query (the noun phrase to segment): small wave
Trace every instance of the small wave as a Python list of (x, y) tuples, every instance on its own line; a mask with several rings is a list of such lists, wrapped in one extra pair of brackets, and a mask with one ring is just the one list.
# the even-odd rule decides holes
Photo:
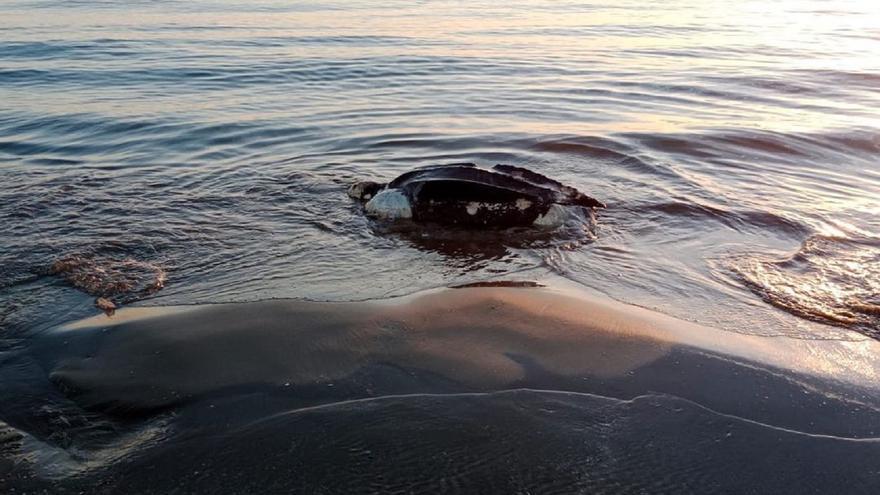
[(671, 217), (698, 218), (703, 218), (715, 220), (732, 229), (739, 231), (757, 230), (761, 231), (770, 230), (777, 232), (782, 232), (793, 237), (801, 237), (808, 233), (809, 227), (797, 221), (775, 213), (760, 210), (730, 209), (700, 202), (694, 199), (677, 201), (673, 200), (659, 203), (638, 205), (634, 208), (637, 212), (655, 211)]
[(545, 287), (545, 285), (533, 281), (501, 280), (495, 281), (486, 281), (474, 282), (451, 286), (452, 289), (473, 288), (503, 287), (506, 288), (532, 288)]
[(151, 295), (163, 288), (166, 281), (166, 273), (160, 266), (130, 258), (120, 259), (98, 259), (84, 255), (69, 255), (54, 261), (48, 269), (48, 274), (59, 276), (74, 287), (96, 297), (110, 299), (122, 302), (127, 302)]
[(831, 84), (840, 85), (845, 85), (849, 87), (859, 87), (873, 91), (877, 91), (880, 86), (880, 73), (869, 71), (845, 70), (811, 70), (813, 71), (801, 70), (801, 76), (805, 73), (811, 77), (823, 79)]
[[(354, 35), (338, 35), (334, 36), (273, 36), (261, 37), (245, 40), (234, 40), (226, 43), (232, 47), (286, 47), (292, 45), (315, 45), (319, 46), (330, 45), (373, 46), (391, 46), (395, 45), (404, 46), (432, 45), (436, 44), (445, 45), (450, 43), (438, 40), (434, 40), (404, 36)], [(216, 40), (204, 41), (204, 45), (219, 46)]]
[(146, 55), (146, 51), (138, 49), (138, 45), (147, 45), (143, 42), (111, 39), (99, 39), (91, 41), (64, 42), (60, 41), (45, 41), (10, 42), (0, 43), (0, 59), (20, 59), (34, 61), (61, 60), (111, 60), (121, 58), (133, 58)]
[(536, 143), (532, 146), (535, 150), (563, 154), (569, 154), (594, 158), (622, 161), (634, 158), (625, 152), (618, 151), (612, 148), (621, 147), (618, 143), (605, 139), (589, 137), (565, 137), (556, 139), (548, 138)]
[(685, 155), (703, 160), (747, 155), (775, 161), (788, 161), (800, 164), (806, 159), (813, 159), (818, 156), (829, 156), (863, 157), (873, 160), (876, 153), (880, 152), (880, 135), (871, 130), (839, 130), (819, 132), (774, 132), (765, 130), (743, 129), (717, 129), (695, 134), (688, 133), (682, 134), (673, 133), (659, 134), (635, 133), (624, 133), (617, 135), (651, 150), (676, 156)]
[(728, 260), (728, 268), (739, 280), (768, 303), (801, 317), (831, 325), (849, 327), (875, 337), (880, 337), (880, 239), (853, 239), (815, 235), (808, 238), (794, 254), (778, 259), (752, 255), (742, 255)]

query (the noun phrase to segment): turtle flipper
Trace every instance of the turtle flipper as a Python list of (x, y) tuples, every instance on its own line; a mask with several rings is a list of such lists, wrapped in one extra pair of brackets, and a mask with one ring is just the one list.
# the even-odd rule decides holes
[(537, 186), (544, 187), (555, 190), (559, 193), (558, 202), (565, 205), (576, 205), (584, 207), (601, 208), (607, 207), (603, 202), (582, 193), (573, 187), (567, 186), (559, 182), (534, 171), (525, 168), (504, 164), (497, 164), (493, 166), (493, 170), (507, 174), (530, 183)]
[(555, 189), (562, 189), (567, 187), (561, 183), (541, 174), (525, 168), (506, 164), (497, 164), (493, 166), (494, 170), (519, 178), (533, 184), (548, 187)]

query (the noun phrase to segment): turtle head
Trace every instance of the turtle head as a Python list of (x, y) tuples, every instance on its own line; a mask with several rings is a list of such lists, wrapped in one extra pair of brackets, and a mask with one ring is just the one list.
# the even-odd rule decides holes
[(348, 190), (348, 195), (352, 198), (365, 202), (373, 198), (380, 191), (387, 185), (371, 181), (360, 181), (351, 185)]

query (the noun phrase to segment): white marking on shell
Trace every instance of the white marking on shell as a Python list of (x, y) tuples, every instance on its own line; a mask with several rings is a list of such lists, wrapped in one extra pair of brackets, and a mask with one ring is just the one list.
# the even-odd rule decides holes
[(409, 201), (405, 195), (399, 191), (394, 189), (387, 189), (380, 192), (365, 204), (365, 210), (368, 215), (385, 219), (391, 219), (412, 218), (412, 210)]
[(352, 184), (348, 189), (347, 193), (349, 197), (356, 199), (361, 199), (363, 192), (363, 187), (362, 183), (358, 182), (359, 183)]
[(466, 210), (469, 215), (476, 215), (481, 205), (479, 203), (475, 202), (471, 202), (467, 204)]
[(520, 198), (516, 200), (516, 207), (521, 211), (523, 211), (527, 209), (532, 206), (532, 202), (528, 200), (523, 198)]
[(532, 224), (543, 227), (556, 227), (560, 226), (564, 223), (568, 213), (565, 208), (557, 204), (552, 204), (545, 214), (538, 217)]

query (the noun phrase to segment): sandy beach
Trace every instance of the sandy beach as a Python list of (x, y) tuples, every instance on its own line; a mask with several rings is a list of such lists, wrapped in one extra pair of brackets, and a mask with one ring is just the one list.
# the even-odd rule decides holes
[[(467, 483), (491, 483), (499, 491), (526, 490), (533, 482), (512, 475), (539, 472), (562, 487), (620, 484), (636, 490), (663, 490), (672, 487), (748, 487), (729, 467), (758, 456), (773, 460), (767, 487), (825, 491), (844, 481), (859, 490), (879, 481), (868, 465), (880, 448), (878, 382), (880, 344), (870, 339), (822, 341), (732, 334), (720, 340), (714, 330), (597, 296), (560, 281), (556, 287), (477, 287), (432, 290), (400, 298), (354, 303), (329, 303), (283, 300), (238, 304), (123, 309), (111, 317), (98, 315), (47, 331), (15, 367), (24, 371), (30, 363), (45, 373), (27, 378), (34, 385), (64, 391), (64, 414), (90, 418), (67, 428), (70, 455), (62, 455), (32, 433), (7, 433), (4, 462), (16, 462), (14, 482), (37, 488), (106, 484), (149, 493), (226, 488), (217, 473), (235, 473), (234, 493), (244, 493), (270, 471), (274, 489), (315, 491), (327, 481), (300, 475), (290, 464), (328, 462), (347, 467), (332, 477), (335, 489), (360, 492), (365, 481), (379, 492), (409, 485), (442, 492), (452, 473), (468, 472)], [(487, 449), (479, 459), (457, 452), (438, 466), (426, 458), (473, 441)], [(609, 461), (586, 472), (564, 470), (572, 455), (581, 460), (600, 453)], [(384, 440), (369, 447), (368, 463), (356, 446), (380, 437)], [(673, 460), (694, 466), (694, 471), (668, 471)], [(517, 415), (523, 407), (542, 411), (537, 417)], [(630, 442), (648, 442), (649, 448), (634, 453)], [(570, 451), (579, 437), (585, 451)], [(388, 477), (384, 482), (374, 479), (378, 469)], [(820, 468), (835, 465), (832, 475)]]

